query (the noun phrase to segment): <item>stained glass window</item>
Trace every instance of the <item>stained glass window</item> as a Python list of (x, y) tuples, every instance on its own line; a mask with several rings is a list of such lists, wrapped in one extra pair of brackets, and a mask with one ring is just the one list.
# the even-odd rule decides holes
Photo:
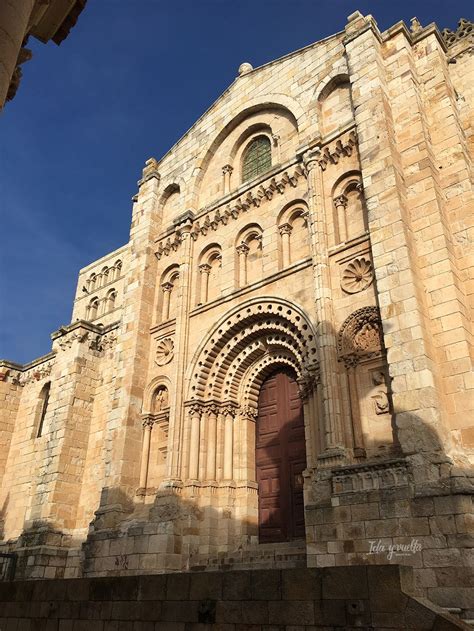
[(271, 144), (269, 139), (265, 136), (259, 136), (253, 140), (247, 149), (243, 158), (242, 181), (244, 182), (254, 178), (268, 170), (271, 166)]

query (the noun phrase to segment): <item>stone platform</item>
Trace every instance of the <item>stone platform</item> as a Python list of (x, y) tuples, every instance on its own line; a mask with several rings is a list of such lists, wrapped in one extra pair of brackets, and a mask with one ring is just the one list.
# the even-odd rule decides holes
[(446, 631), (470, 627), (413, 593), (412, 569), (393, 566), (367, 566), (312, 569), (296, 569), (214, 572), (125, 577), (38, 581), (0, 582), (0, 628), (5, 631), (203, 631), (305, 631), (345, 629), (397, 629)]

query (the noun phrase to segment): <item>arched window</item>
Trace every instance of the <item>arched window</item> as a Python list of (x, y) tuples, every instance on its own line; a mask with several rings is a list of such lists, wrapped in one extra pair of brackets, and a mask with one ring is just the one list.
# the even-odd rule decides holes
[(116, 297), (117, 297), (117, 293), (115, 289), (113, 289), (108, 292), (105, 312), (107, 313), (112, 311), (115, 307)]
[(252, 179), (265, 172), (271, 167), (271, 143), (267, 136), (257, 136), (249, 145), (244, 153), (242, 165), (242, 181), (245, 182)]
[(44, 420), (46, 415), (48, 404), (50, 392), (51, 383), (47, 382), (43, 387), (40, 393), (36, 419), (35, 426), (37, 428), (36, 433), (37, 438), (41, 437), (43, 432)]
[(93, 320), (97, 317), (98, 313), (99, 305), (99, 301), (97, 297), (96, 297), (92, 299), (87, 308), (87, 312), (86, 316), (87, 320)]
[(101, 275), (101, 286), (102, 286), (106, 285), (108, 281), (109, 269), (106, 267), (105, 266), (102, 270)]
[(88, 291), (90, 292), (95, 290), (96, 288), (96, 282), (97, 278), (95, 273), (92, 273), (88, 281)]
[(113, 270), (112, 280), (116, 280), (116, 279), (120, 278), (121, 274), (122, 264), (121, 260), (119, 260), (115, 262), (115, 264)]

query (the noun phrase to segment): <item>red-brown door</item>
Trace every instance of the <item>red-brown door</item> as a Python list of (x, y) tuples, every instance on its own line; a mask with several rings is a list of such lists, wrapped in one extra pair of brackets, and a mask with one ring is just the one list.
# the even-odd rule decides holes
[(279, 371), (266, 379), (260, 391), (256, 432), (256, 466), (259, 500), (259, 539), (260, 543), (286, 541), (304, 536), (304, 517), (302, 473), (306, 466), (305, 440), (302, 405), (296, 381), (290, 372)]

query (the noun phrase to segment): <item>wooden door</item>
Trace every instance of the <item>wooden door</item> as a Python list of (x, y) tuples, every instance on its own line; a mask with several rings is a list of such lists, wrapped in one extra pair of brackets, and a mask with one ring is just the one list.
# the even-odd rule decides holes
[(259, 539), (260, 543), (286, 541), (297, 538), (304, 537), (303, 472), (306, 466), (305, 440), (302, 404), (299, 395), (297, 384), (291, 373), (284, 371), (279, 371), (267, 378), (260, 391), (256, 432), (256, 468), (259, 498)]

